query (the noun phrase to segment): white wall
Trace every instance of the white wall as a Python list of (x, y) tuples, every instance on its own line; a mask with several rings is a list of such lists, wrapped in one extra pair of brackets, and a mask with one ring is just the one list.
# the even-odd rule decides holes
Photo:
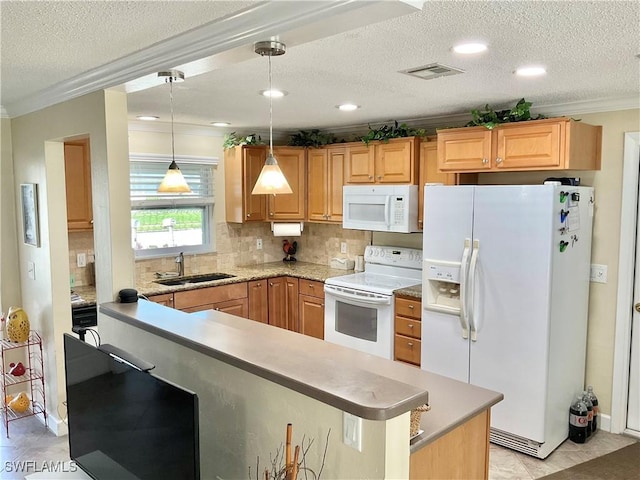
[(18, 273), (18, 240), (16, 222), (18, 218), (15, 199), (14, 171), (12, 151), (11, 132), (11, 121), (7, 118), (0, 118), (0, 265), (3, 265), (0, 269), (0, 312), (6, 313), (11, 305), (21, 306), (20, 279)]
[[(65, 396), (62, 333), (71, 331), (71, 313), (69, 293), (68, 238), (67, 233), (63, 141), (75, 137), (89, 137), (91, 150), (97, 298), (99, 303), (114, 300), (119, 290), (133, 285), (133, 255), (130, 245), (130, 217), (126, 95), (118, 92), (100, 91), (29, 114), (11, 120), (12, 145), (15, 173), (15, 203), (19, 205), (19, 184), (24, 183), (37, 183), (39, 190), (39, 218), (41, 246), (37, 248), (18, 242), (18, 270), (15, 274), (20, 278), (22, 305), (31, 320), (31, 328), (39, 331), (43, 337), (44, 344), (47, 405), (53, 430), (63, 433), (66, 427), (59, 422), (57, 410)], [(27, 278), (27, 261), (35, 264), (35, 279)], [(22, 228), (19, 224), (17, 236), (22, 237)], [(3, 259), (7, 252), (3, 247)]]

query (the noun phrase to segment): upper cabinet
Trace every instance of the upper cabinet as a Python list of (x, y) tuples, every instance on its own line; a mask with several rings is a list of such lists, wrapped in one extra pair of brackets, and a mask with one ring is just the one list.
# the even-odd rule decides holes
[(274, 147), (273, 152), (282, 171), (293, 192), (292, 194), (272, 195), (267, 195), (268, 199), (268, 220), (305, 220), (306, 168), (306, 153), (304, 147)]
[(348, 144), (345, 165), (345, 184), (363, 184), (367, 183), (398, 184), (417, 184), (418, 176), (419, 139), (415, 137), (390, 139), (387, 143), (379, 142), (373, 142), (368, 145), (360, 144)]
[(266, 160), (267, 148), (263, 146), (248, 146), (244, 145), (225, 150), (224, 157), (225, 185), (225, 204), (226, 222), (241, 223), (267, 220), (266, 195), (252, 195), (251, 192)]
[(481, 127), (469, 127), (439, 130), (437, 135), (438, 169), (444, 172), (478, 172), (556, 170), (600, 170), (602, 128), (562, 117), (550, 119), (502, 124), (491, 130)]
[(419, 180), (418, 221), (418, 228), (423, 230), (424, 202), (424, 188), (426, 183), (441, 183), (445, 185), (472, 184), (477, 183), (477, 174), (471, 173), (445, 173), (438, 170), (437, 139), (434, 135), (423, 139), (420, 144)]
[(67, 211), (68, 231), (85, 231), (93, 229), (92, 201), (91, 180), (91, 166), (89, 148), (89, 139), (82, 140), (64, 143), (65, 180), (66, 188)]
[(312, 222), (333, 223), (342, 223), (342, 189), (344, 182), (344, 167), (346, 152), (346, 147), (330, 147), (309, 149), (307, 153), (307, 183), (308, 187), (307, 206), (307, 220)]

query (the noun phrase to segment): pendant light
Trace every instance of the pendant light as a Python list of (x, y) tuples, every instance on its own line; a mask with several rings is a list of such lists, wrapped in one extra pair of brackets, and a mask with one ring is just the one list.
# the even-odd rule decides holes
[[(270, 138), (269, 151), (264, 165), (260, 173), (251, 194), (289, 194), (293, 193), (273, 154), (273, 136), (272, 105), (272, 96), (269, 94), (269, 116)], [(275, 41), (257, 42), (254, 46), (254, 51), (262, 56), (268, 56), (269, 62), (269, 92), (272, 88), (271, 57), (285, 54), (285, 44)]]
[(173, 94), (172, 90), (173, 82), (184, 81), (184, 73), (178, 70), (172, 70), (158, 73), (158, 77), (163, 78), (169, 83), (170, 87), (171, 126), (172, 161), (162, 181), (156, 192), (165, 193), (189, 193), (191, 191), (175, 161), (174, 119), (173, 104)]

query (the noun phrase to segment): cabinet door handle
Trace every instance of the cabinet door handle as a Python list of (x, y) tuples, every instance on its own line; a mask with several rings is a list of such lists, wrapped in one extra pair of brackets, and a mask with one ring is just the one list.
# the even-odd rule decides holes
[(275, 214), (272, 212), (270, 212), (270, 216), (273, 216)]
[(378, 178), (378, 180), (380, 180), (384, 177), (380, 175), (379, 175)]
[(261, 287), (261, 283), (259, 283), (258, 282), (257, 287)]
[(373, 176), (371, 175), (368, 176), (369, 179), (373, 179)]
[(412, 324), (408, 324), (408, 328), (414, 328), (414, 325)]
[(250, 218), (251, 216), (251, 214), (249, 213), (245, 215), (247, 216), (245, 217)]
[(273, 282), (270, 282), (269, 285), (272, 286), (274, 285)]
[(412, 348), (413, 347), (413, 343), (412, 342), (408, 342), (407, 345)]
[(486, 165), (487, 164), (489, 163), (488, 159), (484, 158), (482, 160), (482, 164)]
[(218, 311), (221, 309), (218, 307), (214, 309), (217, 311)]
[(496, 160), (496, 164), (501, 164), (503, 160), (501, 157), (497, 157)]

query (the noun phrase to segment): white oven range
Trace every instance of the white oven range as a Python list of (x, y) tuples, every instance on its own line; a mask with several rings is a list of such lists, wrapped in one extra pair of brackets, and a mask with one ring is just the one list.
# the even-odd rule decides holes
[(330, 278), (325, 281), (325, 341), (341, 345), (389, 359), (393, 359), (394, 317), (393, 291), (421, 283), (422, 275), (422, 250), (387, 246), (367, 246), (364, 253), (365, 263), (364, 272)]

